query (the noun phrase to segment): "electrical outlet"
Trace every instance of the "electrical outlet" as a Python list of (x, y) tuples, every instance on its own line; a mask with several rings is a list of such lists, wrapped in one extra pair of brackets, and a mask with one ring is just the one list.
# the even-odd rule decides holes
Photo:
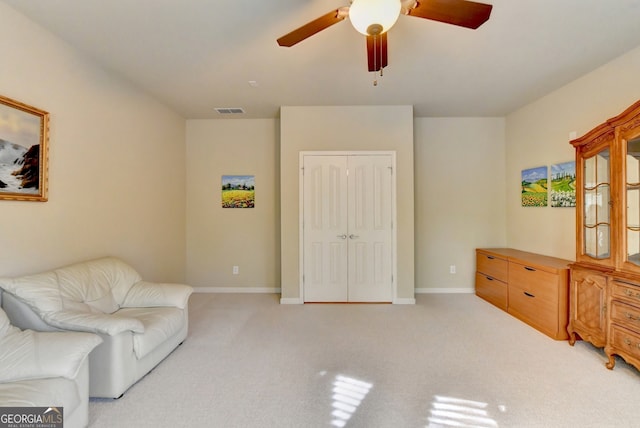
[(455, 274), (456, 272), (456, 266), (454, 265), (450, 265), (450, 274)]
[(239, 266), (233, 266), (233, 273), (234, 275), (238, 275), (239, 273)]

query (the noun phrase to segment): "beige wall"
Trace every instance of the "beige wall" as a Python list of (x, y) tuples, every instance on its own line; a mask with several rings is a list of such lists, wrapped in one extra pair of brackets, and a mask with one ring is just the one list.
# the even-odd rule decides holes
[(413, 115), (411, 106), (346, 106), (342, 107), (281, 107), (280, 169), (281, 201), (281, 251), (282, 301), (290, 303), (301, 302), (299, 282), (299, 151), (326, 151), (373, 150), (396, 151), (397, 173), (397, 213), (398, 227), (397, 234), (397, 261), (397, 302), (411, 302), (414, 298), (414, 231), (413, 140)]
[(89, 258), (107, 255), (121, 256), (150, 280), (184, 281), (185, 189), (184, 120), (134, 88), (100, 69), (57, 38), (0, 2), (0, 51), (2, 55), (0, 71), (0, 94), (50, 112), (50, 166), (48, 202), (24, 202), (0, 201), (0, 276), (8, 276), (34, 272)]
[[(502, 246), (506, 245), (505, 176), (506, 170), (504, 124), (504, 118), (415, 118), (415, 226), (416, 292), (469, 292), (474, 290), (475, 248)], [(455, 274), (450, 273), (450, 265), (456, 265)]]
[(523, 169), (574, 160), (574, 148), (569, 144), (570, 133), (576, 132), (579, 137), (607, 119), (619, 114), (627, 107), (640, 98), (640, 86), (637, 81), (640, 74), (640, 47), (584, 76), (507, 116), (506, 121), (507, 151), (507, 173), (506, 177), (507, 193), (507, 243), (509, 247), (575, 260), (575, 209), (543, 207), (537, 208), (521, 208), (520, 187), (521, 173)]
[[(280, 288), (280, 142), (279, 123), (274, 120), (188, 120), (187, 126), (187, 281), (192, 285), (216, 291), (272, 291)], [(415, 243), (415, 278), (416, 292), (455, 292), (472, 290), (475, 270), (474, 248), (484, 246), (502, 246), (506, 245), (505, 212), (505, 143), (503, 118), (416, 118), (414, 122), (414, 166), (410, 166), (415, 174)], [(298, 154), (300, 150), (362, 150), (370, 148), (362, 142), (373, 137), (375, 150), (388, 150), (388, 146), (376, 142), (381, 137), (357, 136), (357, 129), (348, 134), (345, 123), (332, 122), (334, 113), (355, 124), (364, 121), (353, 116), (359, 114), (366, 116), (379, 109), (322, 108), (324, 114), (319, 115), (315, 108), (296, 109), (296, 124), (323, 117), (343, 131), (334, 134), (323, 131), (325, 123), (314, 128), (307, 124), (298, 130), (302, 144), (283, 143), (283, 155), (291, 157), (282, 174), (288, 170), (295, 177), (282, 179), (283, 194), (292, 195), (282, 199), (283, 221), (283, 235), (287, 236), (296, 231), (289, 247), (282, 249), (293, 254), (283, 261), (283, 269), (293, 269), (292, 300), (296, 301), (298, 288)], [(220, 208), (218, 185), (222, 174), (256, 174), (257, 208), (244, 210), (230, 210)], [(394, 111), (384, 119), (371, 117), (364, 122), (392, 122)], [(411, 133), (393, 122), (390, 134)], [(404, 203), (412, 202), (407, 192), (398, 186)], [(405, 296), (413, 296), (412, 284), (406, 284)], [(240, 265), (240, 275), (232, 275), (232, 265)], [(448, 273), (451, 263), (458, 267), (455, 276)], [(403, 116), (399, 121), (409, 127), (411, 119)], [(285, 108), (284, 117), (291, 118), (291, 112)], [(404, 267), (404, 278), (413, 269)], [(376, 133), (372, 127), (365, 132)]]
[[(214, 287), (219, 291), (260, 291), (277, 292), (280, 287), (280, 261), (279, 182), (278, 121), (274, 119), (255, 120), (230, 119), (226, 120), (187, 120), (187, 282), (196, 287)], [(222, 209), (221, 204), (221, 175), (254, 175), (256, 190), (255, 208), (241, 209)], [(239, 265), (239, 275), (233, 275), (231, 268)]]

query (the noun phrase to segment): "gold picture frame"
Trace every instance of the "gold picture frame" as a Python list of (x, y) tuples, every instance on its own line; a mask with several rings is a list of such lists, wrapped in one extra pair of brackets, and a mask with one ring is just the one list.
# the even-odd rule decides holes
[(47, 202), (48, 194), (48, 142), (49, 113), (15, 100), (0, 95), (0, 200), (36, 201)]

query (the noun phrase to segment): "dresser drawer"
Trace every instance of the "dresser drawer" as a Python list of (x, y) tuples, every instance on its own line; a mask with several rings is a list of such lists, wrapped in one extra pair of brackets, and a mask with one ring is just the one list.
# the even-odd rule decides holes
[(535, 296), (535, 301), (543, 301), (555, 307), (558, 302), (558, 275), (528, 266), (512, 262), (509, 262), (509, 288), (518, 288), (522, 293)]
[(617, 299), (623, 300), (631, 304), (635, 304), (640, 305), (640, 287), (632, 284), (626, 283), (619, 281), (615, 280), (611, 282), (611, 287), (610, 289), (612, 298)]
[(507, 284), (504, 282), (478, 272), (476, 274), (475, 288), (476, 290), (476, 295), (488, 301), (503, 310), (507, 311)]
[(616, 325), (612, 325), (610, 331), (610, 336), (608, 341), (611, 347), (613, 347), (615, 351), (623, 352), (629, 356), (640, 361), (640, 335), (634, 333)]
[(625, 326), (636, 331), (640, 330), (640, 308), (622, 303), (617, 301), (611, 301), (611, 312), (610, 314), (612, 322)]
[(545, 333), (554, 337), (559, 334), (564, 337), (564, 331), (558, 331), (563, 329), (567, 326), (558, 326), (558, 307), (547, 300), (542, 299), (536, 295), (510, 285), (508, 299), (508, 312)]
[(488, 276), (507, 283), (508, 273), (508, 261), (488, 253), (478, 251), (476, 255), (476, 270)]

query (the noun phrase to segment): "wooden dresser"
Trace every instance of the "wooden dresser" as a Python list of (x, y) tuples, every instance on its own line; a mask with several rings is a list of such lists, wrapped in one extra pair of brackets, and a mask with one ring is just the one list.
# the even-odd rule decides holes
[(567, 330), (569, 307), (569, 265), (571, 261), (508, 248), (483, 248), (476, 250), (476, 294), (491, 303), (556, 340), (566, 340), (568, 336)]

